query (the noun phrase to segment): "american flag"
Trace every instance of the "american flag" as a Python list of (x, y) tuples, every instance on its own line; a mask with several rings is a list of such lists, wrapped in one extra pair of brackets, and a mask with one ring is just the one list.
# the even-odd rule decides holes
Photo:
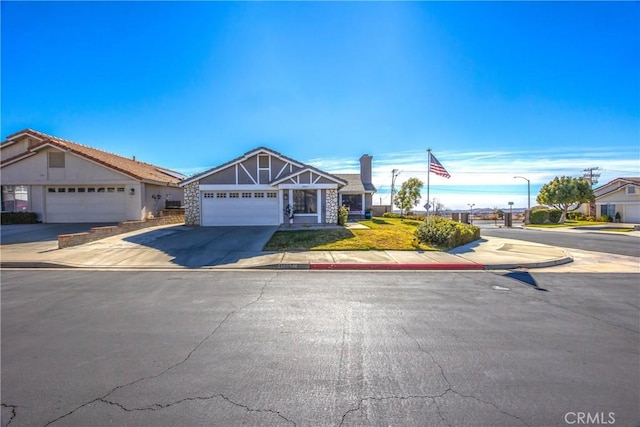
[(438, 175), (446, 178), (450, 178), (451, 176), (442, 165), (436, 158), (434, 155), (429, 152), (430, 160), (430, 171)]

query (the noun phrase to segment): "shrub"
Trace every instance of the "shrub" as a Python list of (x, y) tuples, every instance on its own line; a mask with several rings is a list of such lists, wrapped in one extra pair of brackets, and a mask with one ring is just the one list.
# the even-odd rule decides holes
[(547, 209), (539, 209), (531, 211), (530, 216), (530, 222), (533, 224), (544, 224), (549, 222), (549, 210)]
[(386, 212), (381, 216), (388, 218), (397, 218), (408, 219), (412, 220), (421, 221), (425, 219), (427, 215), (421, 214), (423, 215), (412, 214), (414, 213), (409, 212), (404, 215), (403, 215), (396, 213), (390, 212)]
[(612, 222), (613, 220), (611, 216), (606, 214), (604, 214), (602, 215), (597, 220), (600, 222)]
[(537, 209), (530, 212), (530, 222), (533, 224), (539, 224), (558, 223), (562, 214), (562, 210), (552, 209)]
[(38, 222), (35, 213), (31, 212), (1, 212), (1, 225), (18, 224), (34, 224)]
[(586, 220), (586, 216), (584, 213), (580, 212), (569, 212), (567, 215), (567, 219), (577, 221)]
[(562, 214), (562, 211), (555, 209), (549, 211), (549, 222), (554, 223), (558, 223)]
[(401, 215), (397, 213), (390, 212), (386, 212), (381, 216), (388, 218), (401, 218)]
[(415, 235), (419, 242), (429, 244), (429, 245), (445, 249), (449, 249), (469, 243), (480, 238), (480, 227), (464, 224), (441, 217), (430, 217), (429, 222), (423, 222), (416, 228)]
[(349, 212), (349, 208), (345, 206), (340, 206), (338, 209), (338, 224), (342, 226), (343, 226), (347, 223)]

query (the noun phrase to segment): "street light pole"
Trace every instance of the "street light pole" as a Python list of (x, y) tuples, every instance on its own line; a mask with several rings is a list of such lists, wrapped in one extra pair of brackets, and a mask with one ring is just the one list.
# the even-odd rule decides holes
[(472, 203), (473, 204), (468, 204), (468, 205), (470, 208), (470, 223), (473, 224), (473, 207), (476, 205)]
[(530, 210), (530, 181), (529, 179), (522, 176), (514, 176), (514, 179), (519, 178), (526, 180), (527, 182), (528, 197), (527, 202), (527, 210)]

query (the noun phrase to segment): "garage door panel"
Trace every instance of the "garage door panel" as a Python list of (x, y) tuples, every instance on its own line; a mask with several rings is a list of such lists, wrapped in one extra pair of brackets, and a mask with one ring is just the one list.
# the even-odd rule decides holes
[(65, 192), (58, 192), (58, 188), (53, 188), (53, 192), (48, 190), (46, 194), (46, 221), (52, 223), (91, 222), (118, 222), (126, 220), (126, 200), (124, 192), (89, 192), (85, 191), (81, 192), (75, 191), (70, 193), (65, 187)]
[(640, 204), (630, 204), (624, 206), (624, 214), (623, 221), (629, 223), (640, 224)]
[[(252, 192), (238, 193), (236, 197), (229, 197), (234, 192), (203, 192), (201, 197), (202, 215), (202, 225), (207, 226), (230, 225), (275, 225), (279, 224), (278, 197), (266, 197), (266, 192)], [(256, 198), (256, 193), (262, 196)]]

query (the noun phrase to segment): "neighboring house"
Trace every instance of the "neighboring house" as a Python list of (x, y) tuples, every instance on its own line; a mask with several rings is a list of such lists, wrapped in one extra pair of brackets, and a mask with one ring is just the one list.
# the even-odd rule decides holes
[(624, 223), (631, 223), (640, 224), (640, 177), (633, 177), (629, 178), (617, 178), (611, 181), (606, 184), (594, 189), (597, 216), (607, 215), (614, 219), (616, 218), (616, 214), (620, 214), (620, 221)]
[(183, 201), (183, 191), (177, 184), (186, 176), (170, 170), (86, 146), (31, 130), (24, 130), (11, 135), (0, 144), (1, 161), (0, 166), (3, 211), (24, 211), (35, 212), (39, 221), (51, 223), (88, 222), (118, 222), (128, 220), (142, 220), (151, 215), (157, 215), (165, 205), (165, 200)]
[(235, 159), (200, 174), (195, 175), (179, 183), (185, 190), (185, 221), (187, 225), (215, 226), (220, 225), (268, 225), (291, 224), (335, 224), (338, 220), (338, 208), (341, 203), (350, 205), (354, 214), (362, 215), (371, 205), (371, 195), (376, 191), (371, 182), (371, 156), (365, 155), (361, 157), (361, 174), (337, 175), (331, 174), (287, 157), (267, 148), (259, 147)]

